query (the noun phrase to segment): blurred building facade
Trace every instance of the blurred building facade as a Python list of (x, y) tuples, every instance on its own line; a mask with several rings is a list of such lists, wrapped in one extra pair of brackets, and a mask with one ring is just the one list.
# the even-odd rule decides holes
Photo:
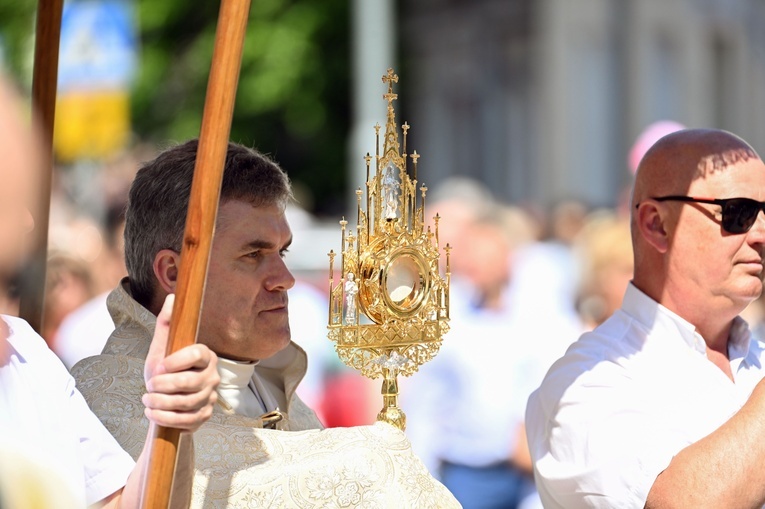
[(642, 129), (656, 120), (671, 119), (692, 127), (717, 127), (735, 132), (751, 143), (758, 152), (765, 153), (765, 4), (762, 0), (409, 0), (400, 3), (401, 39), (405, 117), (413, 126), (410, 145), (423, 155), (419, 179), (430, 186), (455, 174), (474, 176), (490, 186), (499, 198), (548, 205), (570, 197), (598, 207), (615, 205), (619, 191), (631, 180), (625, 158), (630, 146)]

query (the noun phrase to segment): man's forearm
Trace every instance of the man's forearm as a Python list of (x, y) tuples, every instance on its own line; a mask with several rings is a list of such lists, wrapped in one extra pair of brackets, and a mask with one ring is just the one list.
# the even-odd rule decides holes
[(679, 452), (672, 460), (668, 468), (659, 475), (650, 490), (646, 504), (646, 509), (659, 509), (675, 507), (716, 508), (761, 508), (765, 502), (765, 469), (761, 468), (765, 454), (765, 382), (759, 382), (746, 404), (732, 418), (711, 434)]

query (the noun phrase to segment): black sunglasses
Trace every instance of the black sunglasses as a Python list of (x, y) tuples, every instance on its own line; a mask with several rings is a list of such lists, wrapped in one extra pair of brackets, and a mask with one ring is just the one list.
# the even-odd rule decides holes
[[(747, 198), (737, 198), (721, 199), (701, 198), (677, 195), (657, 197), (651, 198), (657, 201), (675, 201), (701, 203), (719, 205), (722, 207), (722, 228), (727, 232), (733, 234), (739, 234), (748, 232), (755, 222), (758, 214), (761, 209), (765, 213), (765, 202), (762, 202)], [(636, 204), (637, 208), (641, 204)]]

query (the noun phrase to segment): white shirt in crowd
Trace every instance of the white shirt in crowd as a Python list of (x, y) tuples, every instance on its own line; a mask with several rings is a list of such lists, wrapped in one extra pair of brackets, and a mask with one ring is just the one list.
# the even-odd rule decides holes
[(401, 392), (402, 407), (408, 415), (407, 432), (415, 451), (434, 475), (438, 475), (438, 466), (441, 461), (479, 468), (507, 461), (514, 450), (519, 426), (523, 424), (527, 398), (540, 384), (548, 368), (582, 332), (583, 328), (573, 308), (574, 274), (573, 261), (564, 246), (540, 243), (526, 247), (515, 255), (515, 274), (508, 289), (508, 302), (501, 310), (483, 310), (469, 304), (474, 291), (466, 281), (456, 276), (452, 278), (450, 329), (437, 356), (412, 377), (401, 381), (405, 386)]
[(535, 467), (536, 484), (546, 508), (642, 508), (654, 481), (678, 452), (717, 429), (742, 407), (763, 375), (763, 345), (752, 338), (745, 320), (736, 318), (730, 333), (729, 354), (734, 383), (707, 358), (705, 342), (692, 325), (629, 284), (621, 309), (594, 331), (583, 335), (550, 370), (541, 386), (529, 399), (526, 417), (528, 440)]
[(91, 411), (75, 386), (75, 382), (61, 362), (26, 322), (21, 319), (2, 315), (2, 319), (11, 331), (5, 347), (9, 349), (0, 359), (0, 436), (7, 446), (21, 447), (26, 458), (42, 466), (68, 488), (80, 506), (90, 505), (110, 495), (124, 486), (134, 466), (133, 460), (119, 445)]
[(83, 359), (100, 354), (106, 341), (115, 328), (114, 324), (106, 306), (106, 299), (109, 292), (105, 292), (95, 297), (65, 317), (56, 334), (52, 346), (56, 354), (68, 369), (72, 368), (76, 363)]

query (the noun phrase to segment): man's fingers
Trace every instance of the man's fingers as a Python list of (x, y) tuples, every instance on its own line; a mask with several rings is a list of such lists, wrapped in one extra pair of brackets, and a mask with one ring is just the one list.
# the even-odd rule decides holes
[(158, 409), (145, 408), (144, 413), (149, 420), (161, 426), (179, 429), (192, 432), (197, 430), (203, 423), (207, 421), (212, 414), (212, 405), (206, 405), (199, 410), (188, 412), (180, 412), (160, 410)]
[(167, 373), (154, 376), (147, 383), (148, 392), (142, 398), (147, 418), (159, 425), (189, 431), (195, 431), (212, 415), (213, 407), (217, 400), (217, 394), (215, 390), (220, 380), (215, 365), (216, 358), (213, 353), (213, 362), (208, 364), (207, 368), (203, 370), (187, 370), (175, 373)]
[(204, 370), (186, 370), (176, 373), (169, 373), (153, 376), (146, 384), (147, 391), (150, 393), (156, 393), (169, 395), (180, 394), (187, 394), (197, 392), (203, 392), (206, 394), (215, 390), (220, 381), (220, 378), (213, 365)]
[(214, 390), (217, 386), (220, 380), (217, 370), (217, 357), (206, 345), (196, 344), (184, 348), (163, 359), (156, 370), (157, 374), (146, 381), (146, 387), (149, 392), (158, 392), (167, 394), (184, 393), (199, 391), (207, 386)]
[(154, 336), (146, 359), (145, 374), (146, 387), (148, 392), (143, 398), (147, 418), (159, 425), (193, 432), (211, 416), (217, 397), (215, 390), (221, 380), (217, 372), (217, 357), (207, 346), (198, 344), (187, 346), (166, 357), (171, 315), (175, 297), (169, 294), (158, 317)]
[(158, 410), (172, 412), (194, 412), (199, 410), (208, 405), (213, 406), (217, 400), (217, 393), (211, 390), (210, 391), (198, 392), (187, 394), (172, 394), (150, 393), (143, 395), (142, 400), (145, 407), (152, 410)]
[(217, 363), (217, 357), (206, 345), (198, 344), (194, 344), (177, 351), (161, 360), (162, 370), (163, 373), (175, 373), (191, 369), (204, 370), (210, 367), (215, 370)]
[(163, 369), (161, 362), (165, 356), (167, 348), (171, 316), (175, 298), (174, 294), (169, 294), (166, 298), (161, 311), (157, 318), (155, 330), (153, 338), (146, 358), (145, 369), (145, 381), (155, 374), (157, 374), (158, 368), (161, 373)]

